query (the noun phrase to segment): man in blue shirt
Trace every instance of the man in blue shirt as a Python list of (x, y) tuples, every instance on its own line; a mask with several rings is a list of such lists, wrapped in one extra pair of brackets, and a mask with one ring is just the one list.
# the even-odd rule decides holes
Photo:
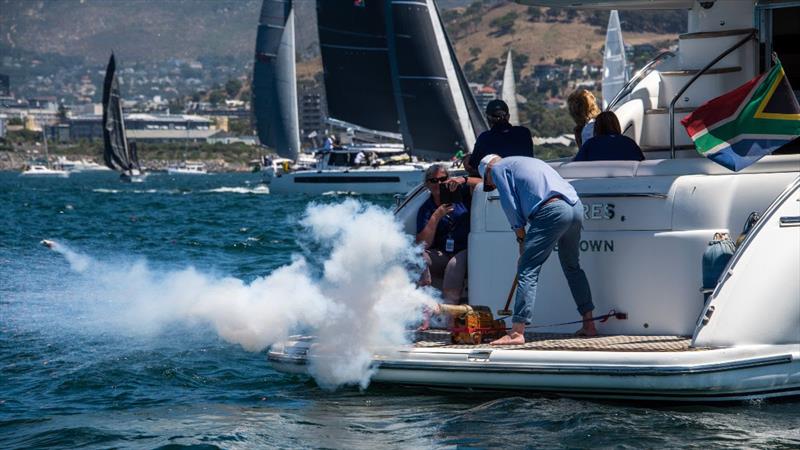
[(486, 111), (487, 120), (491, 128), (480, 135), (477, 139), (472, 152), (467, 162), (468, 168), (472, 175), (476, 175), (478, 164), (487, 154), (496, 154), (503, 157), (516, 156), (523, 156), (534, 157), (534, 152), (532, 138), (528, 128), (520, 126), (512, 126), (509, 122), (509, 110), (507, 104), (501, 100), (492, 100), (487, 104)]
[[(539, 275), (542, 266), (557, 244), (560, 262), (579, 312), (584, 320), (578, 335), (593, 336), (597, 334), (592, 317), (594, 307), (587, 278), (579, 263), (579, 246), (583, 215), (583, 206), (574, 188), (546, 163), (535, 158), (515, 157), (502, 158), (496, 155), (487, 155), (479, 163), (479, 172), (484, 181), (484, 191), (498, 190), (502, 207), (517, 237), (520, 253), (518, 264), (518, 287), (512, 317), (512, 328), (508, 335), (493, 342), (492, 345), (506, 345), (523, 344), (525, 327), (531, 324)], [(524, 228), (529, 225), (527, 233)]]

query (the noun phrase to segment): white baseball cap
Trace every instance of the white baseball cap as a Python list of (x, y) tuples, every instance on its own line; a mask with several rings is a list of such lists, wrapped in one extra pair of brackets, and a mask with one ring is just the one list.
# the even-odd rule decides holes
[(487, 167), (490, 162), (496, 158), (500, 158), (500, 156), (495, 154), (489, 154), (482, 158), (479, 164), (478, 169), (479, 174), (481, 178), (485, 178), (486, 167)]

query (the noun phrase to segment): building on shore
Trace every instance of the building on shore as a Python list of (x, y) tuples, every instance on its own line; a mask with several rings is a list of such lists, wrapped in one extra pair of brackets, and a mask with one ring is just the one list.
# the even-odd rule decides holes
[[(166, 142), (206, 142), (208, 138), (218, 132), (211, 119), (193, 115), (183, 115), (132, 113), (125, 115), (125, 122), (127, 137), (141, 142), (161, 143)], [(69, 119), (70, 135), (71, 140), (89, 140), (102, 139), (102, 115), (92, 115), (75, 116)]]
[(470, 83), (469, 85), (475, 98), (477, 104), (481, 111), (485, 110), (487, 104), (492, 100), (497, 99), (497, 93), (496, 89), (488, 85), (484, 85), (476, 83)]
[(298, 88), (300, 93), (299, 98), (299, 123), (301, 142), (312, 146), (313, 147), (321, 145), (322, 137), (327, 129), (324, 102), (324, 96), (321, 87), (317, 84), (300, 82)]

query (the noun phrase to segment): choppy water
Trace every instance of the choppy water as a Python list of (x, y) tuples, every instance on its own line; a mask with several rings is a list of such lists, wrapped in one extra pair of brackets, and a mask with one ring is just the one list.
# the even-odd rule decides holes
[[(257, 175), (215, 175), (192, 177), (151, 176), (145, 184), (123, 185), (111, 173), (77, 174), (68, 179), (24, 179), (13, 173), (0, 173), (0, 448), (182, 448), (251, 448), (512, 447), (552, 448), (557, 447), (725, 447), (796, 448), (800, 446), (800, 403), (754, 403), (714, 407), (633, 405), (533, 396), (439, 392), (385, 388), (322, 390), (310, 379), (277, 373), (266, 364), (264, 352), (251, 352), (220, 338), (214, 327), (202, 321), (176, 321), (154, 327), (114, 301), (107, 285), (97, 285), (103, 274), (76, 272), (63, 257), (38, 245), (41, 238), (55, 239), (103, 264), (90, 266), (87, 271), (119, 266), (134, 268), (144, 260), (152, 273), (142, 283), (192, 267), (203, 277), (233, 277), (248, 283), (292, 262), (292, 255), (327, 251), (308, 244), (298, 221), (311, 198), (304, 196), (271, 196), (257, 186)], [(388, 207), (393, 201), (390, 196), (359, 199)], [(325, 196), (322, 203), (340, 203), (343, 197)]]

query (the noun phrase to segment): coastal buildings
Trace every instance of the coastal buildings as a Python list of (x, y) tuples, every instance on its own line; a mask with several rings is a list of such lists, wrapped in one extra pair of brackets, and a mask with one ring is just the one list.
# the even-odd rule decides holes
[(298, 88), (300, 90), (299, 113), (299, 124), (302, 143), (311, 140), (312, 146), (317, 143), (314, 138), (323, 134), (326, 128), (325, 124), (324, 99), (321, 88), (316, 85), (301, 84)]
[[(143, 142), (205, 142), (220, 130), (213, 126), (213, 121), (204, 117), (191, 115), (152, 114), (142, 113), (125, 114), (126, 131), (128, 138)], [(70, 139), (75, 140), (87, 140), (102, 139), (102, 115), (93, 115), (74, 116), (68, 120)]]

